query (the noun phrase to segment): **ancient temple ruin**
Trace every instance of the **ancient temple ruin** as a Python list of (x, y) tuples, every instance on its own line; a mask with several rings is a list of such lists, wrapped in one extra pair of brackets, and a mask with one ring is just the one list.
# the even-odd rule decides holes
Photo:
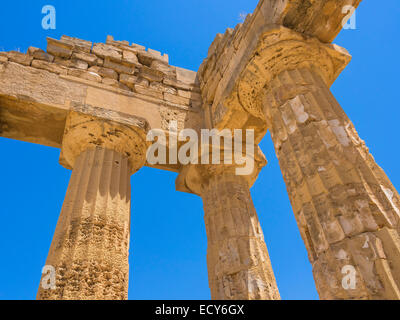
[[(400, 299), (400, 197), (385, 173), (377, 164), (329, 88), (351, 60), (350, 53), (332, 42), (340, 31), (345, 14), (342, 9), (345, 5), (358, 6), (361, 0), (261, 0), (256, 9), (243, 23), (216, 36), (200, 69), (196, 72), (169, 65), (168, 55), (108, 36), (106, 43), (97, 43), (64, 36), (60, 40), (48, 38), (47, 52), (31, 47), (26, 54), (18, 52), (0, 52), (0, 136), (60, 148), (60, 164), (73, 171), (46, 264), (56, 268), (56, 289), (39, 288), (37, 299), (126, 299), (128, 291), (128, 253), (130, 230), (130, 176), (145, 166), (178, 172), (176, 190), (197, 194), (203, 198), (208, 241), (207, 263), (212, 299), (280, 299), (264, 238), (249, 191), (266, 161), (258, 149), (254, 172), (247, 176), (235, 175), (234, 166), (216, 165), (177, 164), (151, 165), (146, 161), (147, 133), (152, 129), (168, 130), (170, 123), (176, 121), (178, 131), (185, 129), (254, 129), (256, 146), (269, 130), (271, 134), (295, 216), (311, 262), (320, 299)], [(357, 285), (353, 289), (342, 286), (343, 266), (354, 266)]]

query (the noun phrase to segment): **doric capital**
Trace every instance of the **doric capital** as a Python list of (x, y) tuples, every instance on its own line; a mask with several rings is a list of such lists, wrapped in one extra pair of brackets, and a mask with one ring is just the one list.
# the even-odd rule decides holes
[(260, 94), (265, 87), (268, 88), (268, 84), (277, 76), (284, 71), (302, 68), (307, 68), (315, 70), (322, 78), (329, 87), (330, 87), (352, 58), (345, 49), (333, 44), (327, 44), (321, 43), (318, 39), (304, 35), (282, 26), (271, 25), (263, 32), (253, 56), (242, 73), (237, 83), (237, 93), (243, 107), (250, 113), (261, 118), (263, 114)]
[(62, 144), (60, 159), (60, 163), (65, 167), (69, 169), (73, 169), (76, 158), (84, 151), (98, 147), (113, 150), (127, 157), (131, 168), (131, 172), (134, 173), (144, 165), (146, 160), (146, 152), (147, 148), (146, 135), (149, 129), (148, 123), (143, 119), (122, 113), (103, 109), (87, 105), (73, 104), (67, 117)]
[[(202, 189), (209, 183), (210, 179), (218, 176), (229, 175), (236, 175), (240, 179), (245, 179), (250, 187), (253, 185), (263, 167), (267, 164), (267, 160), (259, 147), (255, 145), (255, 152), (251, 155), (243, 155), (242, 159), (245, 160), (245, 164), (237, 164), (233, 158), (233, 164), (227, 164), (223, 163), (217, 164), (192, 164), (183, 166), (176, 181), (176, 190), (178, 191), (191, 193), (201, 195), (202, 193)], [(236, 169), (244, 169), (246, 166), (246, 169), (240, 172)], [(249, 173), (243, 174), (250, 167)]]
[(265, 20), (256, 14), (254, 18), (247, 18), (244, 24), (233, 30), (228, 29), (224, 36), (217, 37), (210, 49), (209, 55), (200, 68), (198, 73), (200, 80), (205, 112), (212, 127), (221, 130), (227, 128), (235, 129), (240, 128), (254, 128), (256, 132), (256, 142), (260, 142), (267, 129), (263, 107), (263, 91), (276, 76), (285, 71), (301, 68), (316, 69), (328, 86), (332, 84), (351, 59), (351, 57), (346, 50), (335, 45), (321, 42), (317, 37), (313, 37), (282, 26), (278, 20), (273, 24), (265, 24)]

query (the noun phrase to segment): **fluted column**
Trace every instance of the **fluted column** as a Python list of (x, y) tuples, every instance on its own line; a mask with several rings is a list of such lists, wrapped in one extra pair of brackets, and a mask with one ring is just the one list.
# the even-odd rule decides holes
[(70, 182), (46, 263), (55, 271), (55, 285), (52, 289), (40, 283), (37, 299), (72, 300), (116, 300), (127, 299), (129, 268), (128, 260), (130, 229), (130, 176), (143, 165), (145, 150), (144, 137), (145, 123), (135, 119), (121, 122), (114, 120), (125, 115), (106, 113), (103, 118), (101, 109), (84, 107), (84, 110), (72, 111), (68, 117), (64, 137), (61, 160), (65, 165), (73, 168)]
[[(266, 160), (260, 149), (256, 146), (255, 151), (242, 153), (244, 149), (236, 149), (236, 144), (234, 150), (221, 149), (221, 162), (217, 164), (204, 164), (188, 165), (183, 167), (176, 182), (177, 190), (196, 194), (202, 197), (204, 209), (204, 217), (208, 241), (207, 260), (209, 285), (212, 300), (276, 300), (280, 297), (264, 237), (250, 193), (250, 188), (256, 180), (260, 171), (266, 165)], [(255, 164), (245, 175), (239, 175), (238, 168), (243, 169), (243, 163), (235, 164), (236, 160), (229, 164), (223, 164), (225, 152), (232, 154), (235, 160), (238, 153), (247, 158), (246, 162)], [(199, 158), (198, 164), (202, 162), (203, 156), (209, 153), (202, 148), (203, 153)], [(213, 163), (210, 156), (209, 163)]]
[(400, 200), (398, 193), (384, 172), (376, 163), (365, 144), (359, 137), (353, 125), (333, 96), (322, 76), (323, 72), (311, 63), (309, 67), (300, 67), (282, 71), (268, 84), (264, 97), (264, 110), (270, 126), (271, 134), (298, 225), (309, 254), (318, 291), (321, 299), (400, 299), (400, 236), (399, 232)]
[(294, 213), (311, 262), (318, 291), (321, 299), (400, 299), (400, 196), (384, 172), (376, 163), (365, 144), (359, 137), (353, 125), (330, 91), (329, 88), (352, 58), (346, 50), (335, 45), (322, 43), (317, 39), (281, 26), (271, 25), (265, 29), (259, 40), (256, 51), (241, 74), (235, 91), (243, 108), (254, 117), (265, 119), (273, 140)]
[(206, 182), (203, 186), (201, 195), (203, 200), (205, 215), (204, 215), (208, 241), (208, 249), (207, 258), (209, 281), (212, 300), (271, 300), (280, 299), (280, 297), (263, 234), (254, 205), (252, 201), (247, 180), (243, 177), (230, 172), (223, 171), (219, 174), (209, 176)]

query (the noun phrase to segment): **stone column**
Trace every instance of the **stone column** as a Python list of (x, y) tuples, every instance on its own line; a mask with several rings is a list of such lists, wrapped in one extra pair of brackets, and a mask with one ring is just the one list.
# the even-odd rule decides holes
[(282, 29), (280, 35), (275, 34), (269, 45), (272, 75), (263, 92), (263, 105), (289, 196), (301, 234), (307, 248), (319, 294), (321, 299), (400, 299), (400, 236), (399, 232), (400, 196), (384, 172), (376, 163), (365, 144), (359, 137), (353, 125), (330, 91), (329, 86), (337, 75), (331, 73), (335, 68), (337, 47), (319, 44), (314, 40), (307, 39)]
[[(127, 299), (129, 268), (128, 260), (130, 231), (130, 176), (144, 164), (146, 148), (145, 139), (146, 123), (142, 120), (115, 113), (105, 112), (100, 109), (85, 106), (77, 108), (68, 115), (63, 141), (61, 161), (65, 166), (73, 169), (66, 196), (46, 263), (55, 269), (55, 288), (46, 289), (41, 282), (37, 298), (43, 300), (116, 300)], [(42, 282), (49, 281), (43, 278)]]
[(207, 258), (209, 283), (212, 300), (278, 300), (280, 297), (263, 234), (250, 193), (250, 187), (256, 179), (259, 172), (266, 162), (263, 154), (259, 153), (256, 156), (256, 165), (252, 174), (247, 176), (237, 175), (234, 165), (217, 164), (213, 165), (191, 165), (184, 168), (177, 180), (177, 190), (198, 194), (203, 198), (204, 216), (208, 242)]
[(218, 174), (209, 176), (202, 188), (202, 196), (205, 214), (204, 216), (208, 241), (208, 249), (207, 258), (209, 281), (212, 299), (217, 300), (273, 300), (280, 299), (280, 297), (263, 234), (254, 205), (252, 201), (247, 180), (230, 172), (222, 172)]

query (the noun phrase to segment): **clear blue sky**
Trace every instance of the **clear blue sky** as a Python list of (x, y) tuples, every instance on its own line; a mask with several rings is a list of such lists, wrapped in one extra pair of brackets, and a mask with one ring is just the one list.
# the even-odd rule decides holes
[[(0, 16), (0, 50), (26, 50), (30, 45), (46, 49), (46, 36), (57, 38), (64, 34), (103, 43), (109, 33), (119, 40), (128, 40), (169, 54), (171, 64), (196, 71), (207, 53), (208, 48), (216, 34), (236, 25), (242, 12), (253, 12), (258, 0), (128, 0), (98, 1), (24, 0), (25, 1), (2, 1)], [(132, 177), (132, 222), (130, 263), (131, 267), (129, 299), (209, 299), (206, 260), (206, 239), (201, 199), (193, 195), (176, 192), (173, 185), (177, 174), (144, 168)], [(0, 299), (34, 299), (71, 172), (58, 165), (59, 150), (51, 148), (0, 138), (0, 204)], [(357, 30), (343, 30), (335, 42), (348, 49), (354, 59), (332, 88), (339, 102), (353, 121), (361, 137), (365, 140), (376, 160), (384, 169), (398, 190), (400, 186), (399, 147), (399, 125), (400, 115), (399, 96), (400, 6), (398, 0), (375, 1), (364, 0), (357, 12)], [(261, 146), (269, 161), (252, 190), (253, 199), (261, 221), (282, 299), (318, 299), (305, 249), (297, 228), (270, 138), (268, 133)], [(41, 27), (42, 7), (48, 4), (54, 5), (57, 11), (57, 30), (44, 31)]]

